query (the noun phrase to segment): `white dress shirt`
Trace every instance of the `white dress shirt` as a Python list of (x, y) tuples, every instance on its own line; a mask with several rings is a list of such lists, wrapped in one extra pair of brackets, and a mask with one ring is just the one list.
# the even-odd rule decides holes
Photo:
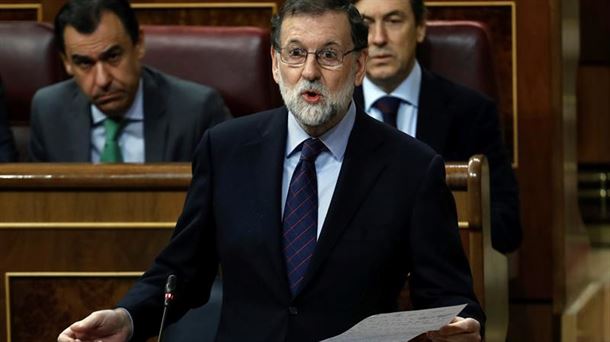
[[(349, 136), (354, 125), (356, 112), (354, 101), (352, 101), (344, 118), (334, 127), (318, 138), (327, 146), (317, 158), (315, 163), (318, 189), (318, 216), (317, 237), (319, 238), (321, 231), (335, 188), (344, 157)], [(285, 204), (292, 175), (300, 159), (301, 152), (300, 145), (310, 137), (301, 127), (290, 111), (288, 117), (288, 125), (286, 149), (282, 180), (282, 213), (284, 212)]]
[(362, 88), (364, 97), (364, 110), (372, 117), (380, 121), (383, 121), (382, 113), (376, 108), (372, 106), (378, 99), (384, 96), (391, 96), (399, 98), (403, 101), (398, 109), (397, 118), (397, 129), (414, 137), (416, 136), (417, 116), (422, 73), (420, 65), (416, 62), (409, 75), (394, 91), (389, 94), (374, 84), (369, 79), (365, 77)]
[[(126, 120), (119, 134), (118, 143), (121, 151), (123, 162), (132, 163), (145, 163), (144, 119), (143, 106), (143, 82), (141, 78), (133, 103), (122, 119)], [(91, 161), (98, 164), (106, 141), (105, 134), (104, 121), (108, 117), (92, 104), (91, 107), (92, 125), (91, 136)]]

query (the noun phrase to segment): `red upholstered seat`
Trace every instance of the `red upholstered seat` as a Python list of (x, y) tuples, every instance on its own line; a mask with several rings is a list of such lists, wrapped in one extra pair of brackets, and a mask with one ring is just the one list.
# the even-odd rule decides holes
[(30, 103), (33, 95), (39, 88), (60, 81), (66, 77), (60, 58), (53, 42), (53, 32), (50, 26), (34, 22), (0, 21), (0, 73), (3, 79), (7, 104), (11, 122), (26, 125), (29, 121)]
[(241, 116), (281, 105), (278, 91), (271, 75), (270, 46), (269, 30), (251, 27), (215, 27), (193, 26), (144, 26), (146, 52), (144, 63), (165, 72), (182, 78), (211, 86), (219, 91), (234, 116)]
[(62, 80), (67, 77), (54, 43), (52, 26), (35, 22), (23, 21), (0, 21), (0, 75), (2, 75), (6, 103), (17, 147), (21, 160), (25, 160), (27, 155), (27, 146), (29, 139), (29, 120), (31, 100), (34, 94), (38, 89)]
[(427, 21), (426, 38), (418, 49), (418, 59), (422, 65), (435, 72), (446, 77), (452, 81), (460, 83), (477, 90), (498, 101), (498, 88), (491, 53), (491, 49), (486, 26), (480, 22), (468, 21), (440, 21)]
[[(279, 106), (282, 102), (271, 74), (270, 39), (268, 30), (251, 27), (153, 26), (143, 26), (147, 51), (143, 62), (175, 76), (215, 87), (220, 92), (235, 117)], [(2, 21), (0, 25), (0, 73), (4, 82), (9, 118), (15, 133), (18, 147), (23, 157), (28, 138), (27, 126), (29, 122), (30, 103), (33, 95), (39, 88), (66, 79), (66, 75), (54, 45), (52, 28), (47, 24), (32, 22)], [(465, 21), (429, 21), (427, 25), (427, 38), (418, 49), (418, 60), (428, 68), (448, 78), (478, 90), (496, 99), (498, 92), (486, 29), (481, 23)]]

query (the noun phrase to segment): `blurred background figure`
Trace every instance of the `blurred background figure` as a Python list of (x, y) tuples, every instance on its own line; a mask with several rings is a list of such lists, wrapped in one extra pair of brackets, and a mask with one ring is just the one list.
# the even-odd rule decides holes
[(190, 161), (193, 150), (206, 129), (230, 116), (220, 95), (209, 87), (178, 79), (140, 64), (145, 52), (144, 38), (135, 15), (128, 2), (124, 0), (76, 0), (66, 3), (55, 18), (55, 37), (66, 71), (74, 78), (40, 89), (32, 100), (30, 155), (31, 161), (60, 162), (157, 162)]

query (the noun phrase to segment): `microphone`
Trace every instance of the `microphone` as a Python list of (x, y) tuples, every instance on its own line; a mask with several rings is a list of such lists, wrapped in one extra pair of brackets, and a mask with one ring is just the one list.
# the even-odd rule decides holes
[(176, 277), (173, 273), (168, 276), (165, 286), (164, 303), (163, 313), (161, 321), (160, 326), (157, 342), (161, 342), (163, 337), (163, 332), (167, 311), (170, 304), (174, 298), (174, 292), (176, 285)]

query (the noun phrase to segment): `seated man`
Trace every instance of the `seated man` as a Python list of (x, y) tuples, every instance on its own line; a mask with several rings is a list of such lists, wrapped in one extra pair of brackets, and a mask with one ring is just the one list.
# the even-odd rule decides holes
[(480, 94), (463, 86), (454, 83), (421, 67), (415, 59), (416, 44), (423, 41), (425, 36), (425, 9), (423, 0), (356, 0), (356, 5), (369, 25), (369, 59), (367, 65), (367, 74), (362, 87), (357, 89), (354, 96), (358, 104), (369, 114), (430, 145), (447, 161), (467, 161), (473, 154), (485, 154), (489, 162), (491, 202), (491, 237), (493, 248), (505, 254), (518, 249), (522, 237), (519, 213), (518, 188), (503, 141), (496, 108), (492, 101)]
[(62, 7), (55, 19), (55, 38), (66, 69), (73, 78), (41, 89), (35, 95), (32, 102), (30, 155), (31, 161), (50, 162), (157, 162), (190, 161), (195, 147), (206, 129), (227, 118), (228, 112), (220, 95), (211, 88), (175, 78), (141, 65), (140, 61), (145, 52), (144, 38), (134, 13), (127, 0), (72, 0)]
[(4, 99), (4, 92), (3, 87), (0, 81), (0, 162), (15, 162), (17, 159), (17, 152), (14, 141), (13, 137), (12, 132), (9, 125), (7, 108)]
[(454, 200), (445, 183), (443, 159), (426, 145), (364, 114), (352, 101), (354, 86), (361, 84), (365, 72), (367, 28), (355, 7), (347, 0), (287, 0), (272, 23), (272, 72), (287, 106), (232, 120), (208, 130), (194, 155), (192, 184), (170, 243), (114, 310), (98, 311), (62, 331), (57, 341), (96, 340), (144, 340), (158, 331), (163, 309), (164, 285), (170, 273), (176, 276), (175, 298), (167, 317), (171, 323), (187, 310), (206, 301), (220, 262), (223, 279), (223, 301), (217, 341), (318, 341), (339, 334), (369, 315), (396, 310), (396, 300), (409, 272), (414, 308), (427, 308), (467, 303), (460, 316), (443, 328), (428, 335), (435, 341), (479, 341), (485, 317), (473, 293), (470, 270), (460, 242)]

